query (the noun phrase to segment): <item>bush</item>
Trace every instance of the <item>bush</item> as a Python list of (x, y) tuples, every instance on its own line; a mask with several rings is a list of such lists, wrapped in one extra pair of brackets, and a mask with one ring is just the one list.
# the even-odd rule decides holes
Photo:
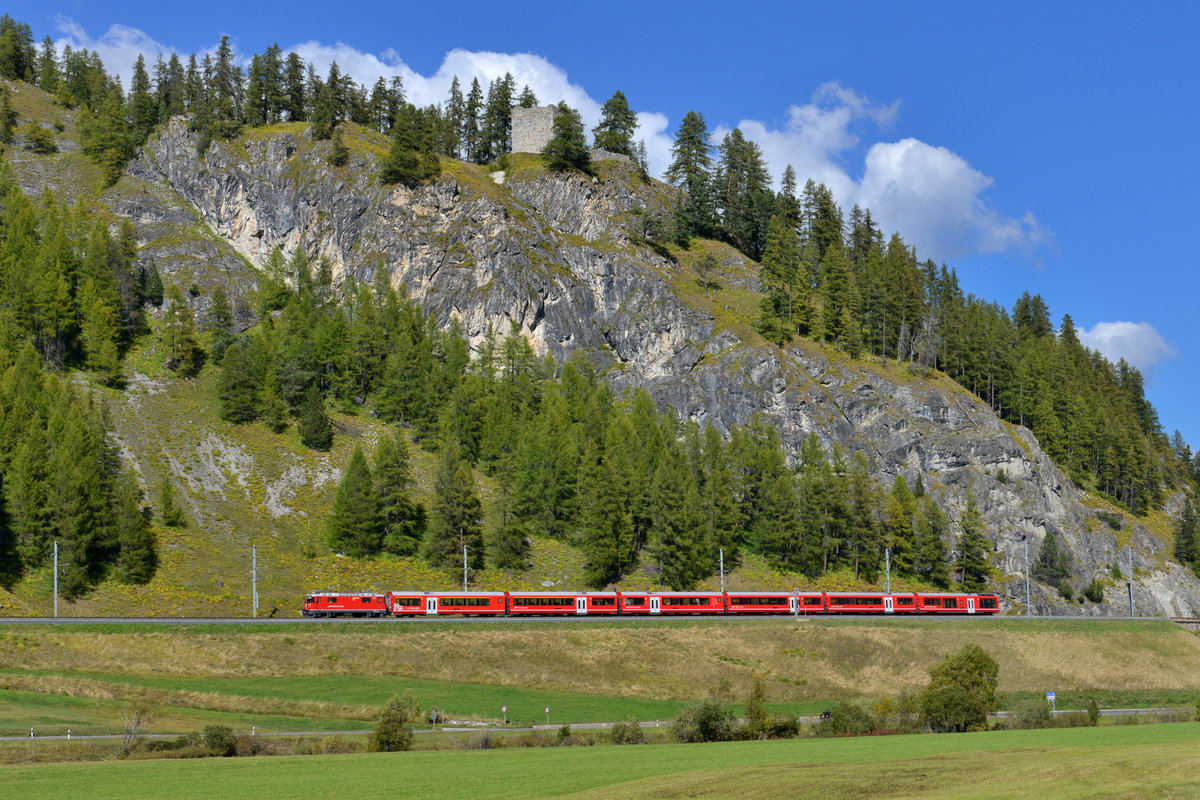
[(716, 701), (705, 701), (682, 711), (672, 724), (671, 729), (672, 738), (678, 742), (705, 742), (728, 741), (734, 739), (735, 722), (732, 714), (724, 704)]
[(27, 149), (38, 154), (51, 154), (57, 152), (57, 145), (53, 133), (37, 124), (32, 123), (25, 126), (22, 131)]
[(835, 706), (830, 712), (830, 716), (819, 723), (817, 733), (821, 736), (849, 736), (866, 734), (872, 731), (875, 727), (874, 719), (863, 708), (853, 703), (843, 702)]
[(206, 748), (216, 755), (224, 757), (232, 756), (236, 753), (237, 741), (232, 731), (229, 727), (217, 725), (210, 725), (204, 729), (204, 744)]
[(624, 722), (617, 722), (610, 731), (610, 741), (614, 744), (622, 744), (633, 745), (645, 743), (645, 736), (638, 720), (632, 717)]
[(1099, 704), (1095, 698), (1091, 698), (1088, 703), (1087, 712), (1090, 726), (1098, 726), (1101, 714)]
[(1097, 579), (1093, 578), (1091, 582), (1082, 590), (1082, 596), (1093, 603), (1099, 603), (1103, 602), (1104, 596), (1103, 585)]
[(1008, 727), (1012, 729), (1042, 729), (1052, 727), (1054, 723), (1050, 704), (1045, 700), (1039, 697), (1022, 704), (1008, 716)]

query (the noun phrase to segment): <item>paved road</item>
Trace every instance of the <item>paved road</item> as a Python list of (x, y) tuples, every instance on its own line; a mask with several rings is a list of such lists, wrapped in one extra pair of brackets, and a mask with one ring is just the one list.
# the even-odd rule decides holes
[[(414, 734), (492, 732), (523, 732), (558, 731), (564, 723), (542, 724), (525, 727), (503, 726), (451, 721), (448, 725), (436, 728), (413, 728)], [(110, 741), (122, 739), (120, 734), (67, 735), (61, 734), (26, 736), (0, 736), (0, 742), (88, 741)], [(368, 735), (371, 731), (365, 730), (270, 732), (256, 732), (255, 736), (270, 737), (292, 737), (346, 735)], [(1178, 712), (1176, 708), (1123, 708), (1119, 709), (1101, 709), (1100, 715), (1108, 717), (1167, 714)], [(589, 722), (585, 723), (568, 723), (573, 730), (603, 730), (612, 728), (617, 722)], [(641, 728), (669, 727), (670, 720), (645, 720), (638, 722)], [(177, 738), (179, 734), (145, 734), (142, 738), (148, 739), (171, 740)], [(820, 722), (820, 716), (798, 716), (798, 721), (803, 724), (816, 724)], [(990, 719), (1005, 719), (1013, 712), (999, 711), (989, 715)], [(1058, 709), (1054, 714), (1060, 715), (1077, 712)], [(236, 734), (245, 736), (245, 730)]]

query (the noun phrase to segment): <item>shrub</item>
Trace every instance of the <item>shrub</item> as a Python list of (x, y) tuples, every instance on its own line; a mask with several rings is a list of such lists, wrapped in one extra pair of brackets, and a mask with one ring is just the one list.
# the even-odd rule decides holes
[(1104, 601), (1103, 585), (1097, 579), (1093, 578), (1091, 582), (1082, 590), (1082, 595), (1088, 600), (1094, 603), (1099, 603)]
[(32, 123), (25, 126), (22, 132), (24, 134), (26, 147), (31, 151), (38, 154), (51, 154), (57, 152), (57, 145), (53, 133), (37, 124)]
[(610, 741), (614, 744), (641, 744), (645, 743), (645, 736), (638, 720), (631, 717), (627, 721), (616, 723), (610, 731)]
[(1091, 698), (1088, 703), (1087, 712), (1090, 726), (1098, 726), (1101, 714), (1099, 704), (1095, 698)]
[(226, 757), (235, 755), (237, 747), (236, 738), (229, 727), (217, 725), (210, 725), (204, 729), (204, 746), (216, 755)]
[(727, 741), (733, 739), (735, 724), (733, 715), (724, 704), (716, 701), (705, 701), (682, 711), (671, 726), (672, 738), (678, 742), (704, 742)]
[(1054, 722), (1049, 702), (1039, 697), (1022, 704), (1008, 716), (1008, 727), (1012, 729), (1042, 729), (1051, 727)]
[(875, 723), (872, 717), (861, 707), (853, 703), (843, 702), (835, 706), (830, 712), (830, 716), (820, 722), (817, 731), (819, 736), (849, 736), (867, 734), (875, 728)]

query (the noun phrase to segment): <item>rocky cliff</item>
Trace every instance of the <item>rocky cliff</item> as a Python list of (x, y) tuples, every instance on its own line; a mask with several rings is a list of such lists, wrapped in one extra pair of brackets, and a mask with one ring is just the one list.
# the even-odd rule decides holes
[[(956, 519), (972, 491), (990, 532), (1008, 606), (1025, 604), (1025, 543), (1032, 559), (1044, 535), (1053, 532), (1070, 548), (1076, 589), (1096, 578), (1107, 581), (1104, 603), (1067, 603), (1052, 589), (1034, 584), (1032, 604), (1038, 613), (1126, 614), (1126, 588), (1110, 578), (1117, 555), (1126, 572), (1130, 545), (1135, 573), (1135, 603), (1139, 614), (1200, 615), (1200, 580), (1167, 560), (1164, 539), (1137, 522), (1116, 530), (1097, 519), (1099, 503), (1080, 492), (1046, 456), (1028, 430), (1007, 425), (961, 387), (939, 374), (913, 374), (906, 365), (856, 362), (804, 341), (782, 349), (764, 343), (749, 326), (756, 282), (748, 264), (727, 250), (715, 279), (724, 289), (709, 298), (692, 271), (640, 241), (641, 219), (656, 209), (668, 208), (664, 186), (641, 181), (629, 165), (604, 161), (597, 177), (547, 175), (535, 156), (515, 157), (509, 175), (489, 175), (478, 167), (449, 161), (439, 182), (415, 188), (380, 186), (373, 172), (386, 143), (364, 131), (347, 137), (353, 155), (345, 168), (326, 165), (326, 143), (312, 142), (302, 126), (275, 126), (233, 143), (212, 143), (202, 155), (183, 121), (176, 118), (140, 155), (128, 171), (140, 192), (117, 191), (111, 207), (134, 221), (164, 276), (186, 276), (202, 285), (218, 279), (244, 298), (254, 289), (253, 266), (261, 268), (276, 245), (287, 255), (300, 245), (329, 259), (338, 286), (351, 276), (371, 282), (380, 268), (394, 287), (402, 284), (446, 325), (456, 319), (473, 342), (512, 326), (558, 360), (581, 350), (602, 366), (617, 391), (643, 385), (662, 406), (726, 431), (761, 414), (775, 421), (792, 453), (809, 434), (867, 455), (880, 482), (919, 474)], [(169, 230), (198, 227), (206, 248), (173, 247)]]

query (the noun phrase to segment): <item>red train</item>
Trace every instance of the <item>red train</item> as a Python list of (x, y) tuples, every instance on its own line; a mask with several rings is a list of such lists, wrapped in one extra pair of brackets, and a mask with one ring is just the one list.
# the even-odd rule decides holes
[(730, 615), (891, 614), (993, 615), (1000, 611), (997, 595), (942, 593), (776, 592), (632, 592), (441, 592), (395, 591), (386, 593), (313, 593), (306, 596), (301, 613), (306, 617), (529, 616), (726, 614)]

